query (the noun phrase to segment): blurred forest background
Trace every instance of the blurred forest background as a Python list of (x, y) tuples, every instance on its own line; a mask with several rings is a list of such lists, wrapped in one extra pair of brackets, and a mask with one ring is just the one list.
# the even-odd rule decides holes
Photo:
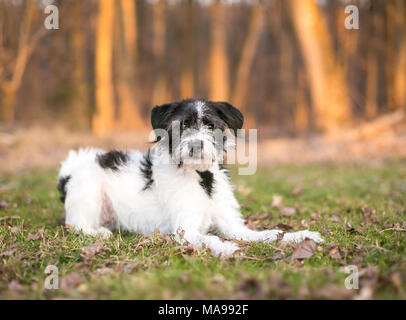
[[(95, 133), (99, 136), (110, 136), (114, 133), (150, 130), (149, 113), (155, 105), (190, 97), (229, 101), (245, 113), (247, 128), (259, 128), (259, 138), (283, 138), (308, 136), (322, 132), (361, 130), (370, 137), (385, 130), (405, 140), (406, 80), (406, 2), (402, 0), (239, 0), (87, 0), (42, 1), (38, 0), (0, 0), (0, 127), (3, 131), (3, 145), (10, 145), (8, 133), (16, 128), (47, 128), (62, 127), (70, 132)], [(43, 10), (50, 3), (59, 8), (59, 30), (48, 30), (43, 26), (47, 15)], [(345, 7), (351, 3), (359, 8), (359, 29), (345, 29)]]

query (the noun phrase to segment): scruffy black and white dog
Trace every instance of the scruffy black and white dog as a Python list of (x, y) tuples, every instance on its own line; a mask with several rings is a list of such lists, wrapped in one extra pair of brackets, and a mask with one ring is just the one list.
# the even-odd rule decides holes
[[(159, 228), (160, 234), (177, 234), (177, 239), (181, 242), (185, 240), (192, 244), (200, 247), (204, 244), (214, 255), (230, 256), (239, 248), (235, 243), (221, 240), (218, 236), (228, 239), (271, 242), (279, 238), (283, 241), (298, 242), (308, 237), (318, 242), (324, 241), (318, 233), (306, 230), (292, 233), (284, 233), (279, 230), (253, 231), (246, 227), (233, 192), (227, 171), (222, 165), (223, 156), (226, 149), (227, 139), (226, 131), (235, 132), (243, 126), (243, 116), (239, 110), (225, 102), (214, 102), (198, 99), (191, 99), (155, 107), (152, 111), (151, 122), (157, 138), (154, 147), (144, 154), (137, 151), (122, 152), (114, 151), (106, 153), (98, 149), (81, 149), (77, 151), (70, 151), (68, 158), (63, 162), (59, 175), (59, 190), (66, 209), (66, 224), (89, 235), (101, 235), (107, 237), (117, 228), (131, 232), (139, 232), (147, 236)], [(173, 134), (176, 130), (180, 133), (177, 137)]]

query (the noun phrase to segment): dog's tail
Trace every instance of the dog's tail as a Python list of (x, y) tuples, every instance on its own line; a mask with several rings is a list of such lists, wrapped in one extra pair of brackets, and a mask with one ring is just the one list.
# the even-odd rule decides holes
[(88, 148), (84, 149), (79, 149), (78, 151), (70, 150), (67, 158), (61, 164), (61, 168), (58, 175), (58, 184), (57, 188), (60, 194), (60, 200), (64, 203), (66, 198), (67, 190), (69, 181), (72, 177), (73, 172), (78, 168), (83, 167), (87, 163), (95, 161), (96, 155), (103, 152), (102, 150), (94, 148)]

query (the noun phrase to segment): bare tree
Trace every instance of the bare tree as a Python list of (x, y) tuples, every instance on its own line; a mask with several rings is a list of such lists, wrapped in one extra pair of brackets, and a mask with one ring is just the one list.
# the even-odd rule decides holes
[(350, 106), (343, 68), (336, 62), (332, 45), (326, 22), (320, 9), (314, 0), (289, 0), (291, 15), (305, 64), (306, 70), (310, 83), (310, 87), (316, 120), (316, 126), (327, 131), (334, 129), (348, 122), (351, 117), (351, 113)]
[(248, 126), (253, 126), (255, 121), (253, 112), (246, 113), (247, 109), (245, 105), (248, 91), (248, 86), (249, 78), (255, 54), (257, 50), (263, 24), (263, 9), (260, 1), (254, 4), (252, 9), (248, 33), (243, 46), (241, 56), (237, 68), (237, 75), (232, 94), (231, 102), (247, 114), (245, 122)]
[(119, 52), (120, 58), (116, 60), (118, 61), (117, 90), (119, 101), (119, 120), (118, 124), (120, 128), (125, 130), (132, 129), (143, 129), (146, 127), (139, 110), (139, 106), (135, 95), (137, 95), (134, 77), (135, 73), (135, 66), (137, 59), (137, 32), (136, 1), (132, 0), (120, 0), (118, 4), (119, 19)]
[(229, 100), (229, 77), (228, 60), (226, 54), (226, 45), (225, 14), (225, 9), (219, 0), (215, 0), (211, 8), (212, 23), (211, 30), (211, 42), (209, 64), (209, 96), (211, 100)]
[(108, 133), (114, 129), (115, 121), (115, 104), (113, 84), (112, 73), (113, 34), (114, 24), (114, 11), (115, 0), (100, 0), (99, 5), (97, 23), (95, 51), (95, 57), (96, 107), (96, 113), (93, 118), (93, 131), (97, 134), (103, 135)]
[[(31, 1), (24, 1), (23, 15), (18, 36), (18, 45), (14, 60), (11, 64), (0, 63), (0, 90), (2, 99), (1, 118), (5, 123), (10, 124), (14, 122), (15, 116), (15, 107), (18, 90), (19, 90), (27, 64), (40, 38), (45, 35), (46, 30), (42, 25), (36, 30), (34, 30), (36, 22), (36, 11), (35, 2)], [(3, 46), (3, 41), (0, 41), (0, 51), (7, 51)], [(10, 70), (6, 70), (8, 66), (10, 66)]]

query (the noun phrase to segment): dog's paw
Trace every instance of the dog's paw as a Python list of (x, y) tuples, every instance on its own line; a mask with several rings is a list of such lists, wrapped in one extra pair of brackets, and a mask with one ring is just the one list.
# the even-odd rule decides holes
[(96, 230), (96, 234), (95, 235), (100, 237), (104, 239), (107, 239), (113, 235), (113, 233), (111, 231), (104, 227), (100, 227), (100, 228)]
[(265, 230), (267, 231), (262, 231), (261, 233), (263, 236), (263, 241), (267, 243), (273, 242), (277, 240), (280, 236), (281, 238), (284, 232), (280, 230)]
[(235, 243), (231, 242), (223, 242), (220, 246), (212, 248), (210, 248), (212, 255), (214, 256), (229, 257), (231, 256), (239, 250), (241, 249)]
[(306, 230), (302, 230), (304, 231), (300, 231), (291, 233), (285, 233), (282, 239), (282, 241), (287, 242), (291, 242), (298, 243), (302, 241), (307, 238), (311, 239), (318, 243), (324, 242), (324, 240), (321, 236), (319, 232), (312, 231)]

